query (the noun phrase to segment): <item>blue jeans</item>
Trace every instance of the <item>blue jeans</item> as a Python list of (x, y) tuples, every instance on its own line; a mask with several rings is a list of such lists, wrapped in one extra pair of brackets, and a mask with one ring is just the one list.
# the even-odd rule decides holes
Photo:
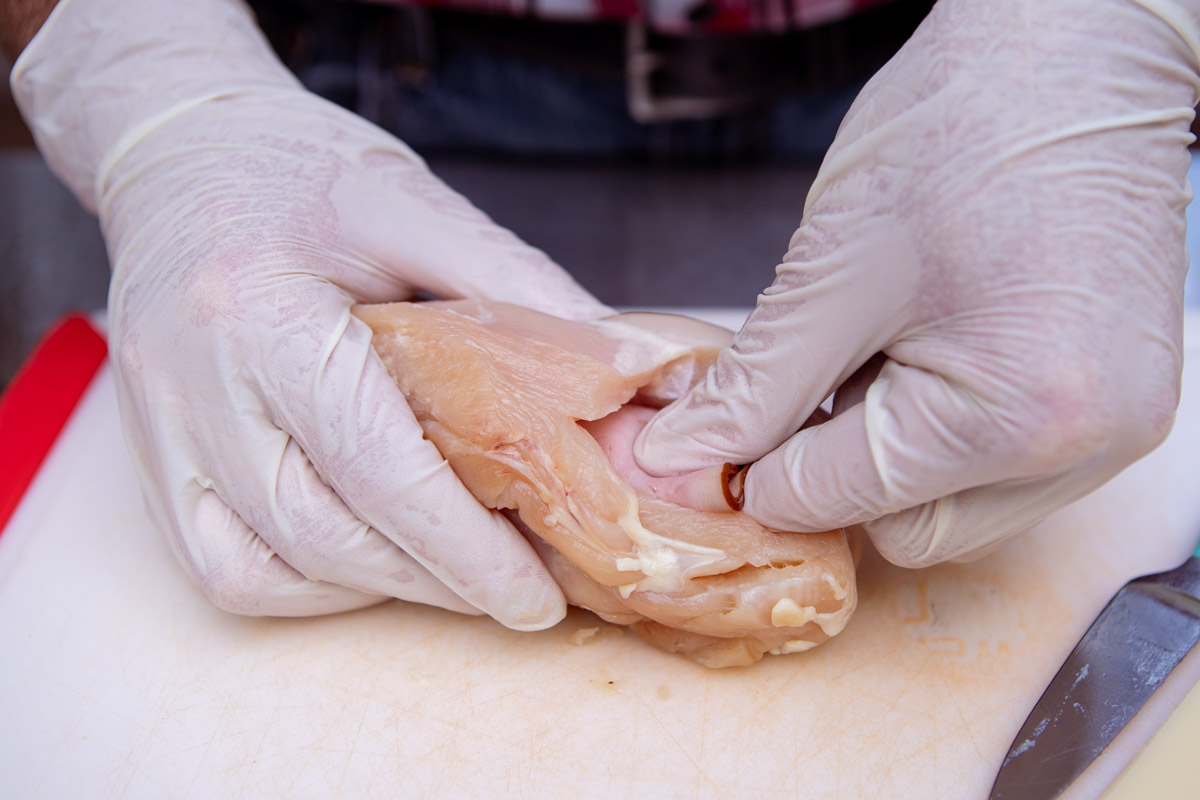
[(851, 79), (836, 85), (793, 92), (764, 107), (715, 119), (690, 120), (646, 125), (637, 123), (628, 112), (619, 56), (608, 70), (577, 69), (459, 41), (439, 41), (433, 65), (425, 80), (413, 81), (392, 63), (371, 54), (380, 47), (361, 31), (322, 31), (322, 37), (335, 39), (316, 58), (290, 65), (309, 89), (347, 107), (392, 132), (421, 153), (476, 154), (529, 158), (606, 159), (648, 159), (654, 161), (724, 161), (749, 157), (817, 162), (828, 148), (845, 113), (866, 78)]

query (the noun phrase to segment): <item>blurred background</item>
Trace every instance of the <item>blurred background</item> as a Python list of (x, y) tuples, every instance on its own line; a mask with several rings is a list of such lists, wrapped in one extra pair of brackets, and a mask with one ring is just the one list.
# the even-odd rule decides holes
[[(839, 122), (863, 83), (901, 46), (930, 8), (931, 0), (673, 0), (642, 6), (635, 0), (471, 0), (440, 0), (434, 5), (318, 0), (260, 0), (250, 3), (283, 61), (314, 91), (391, 130), (426, 157), (435, 173), (502, 224), (545, 251), (606, 303), (615, 305), (749, 307), (769, 282), (802, 213), (805, 196)], [(17, 113), (6, 83), (0, 90), (0, 386), (7, 382), (46, 328), (67, 310), (104, 308), (109, 270), (98, 225), (46, 169)]]

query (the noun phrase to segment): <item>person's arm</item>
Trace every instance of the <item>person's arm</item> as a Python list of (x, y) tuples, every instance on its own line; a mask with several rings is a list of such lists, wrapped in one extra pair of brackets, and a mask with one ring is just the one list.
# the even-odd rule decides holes
[(59, 0), (0, 0), (0, 49), (10, 61), (15, 61), (43, 24)]
[[(858, 96), (819, 172), (787, 254), (749, 320), (704, 382), (653, 420), (639, 439), (638, 460), (652, 474), (684, 472), (723, 462), (751, 464), (744, 481), (745, 510), (763, 523), (786, 530), (821, 530), (862, 522), (882, 554), (899, 565), (922, 566), (979, 553), (1104, 483), (1157, 445), (1170, 429), (1179, 397), (1185, 248), (1189, 127), (1200, 92), (1200, 3), (1171, 0), (941, 0), (911, 39)], [(835, 391), (833, 419), (801, 429), (808, 416)]]
[(86, 207), (98, 212), (113, 268), (107, 327), (123, 429), (151, 513), (190, 575), (217, 606), (249, 615), (303, 615), (348, 610), (395, 597), (467, 613), (487, 613), (514, 629), (541, 629), (565, 614), (565, 599), (531, 546), (505, 518), (479, 504), (428, 440), (371, 346), (371, 331), (349, 311), (354, 303), (411, 299), (418, 294), (502, 300), (573, 318), (608, 312), (545, 255), (502, 229), (433, 176), (420, 158), (395, 137), (307, 91), (276, 59), (246, 5), (238, 0), (71, 0), (58, 7), (15, 64), (13, 95), (50, 166)]

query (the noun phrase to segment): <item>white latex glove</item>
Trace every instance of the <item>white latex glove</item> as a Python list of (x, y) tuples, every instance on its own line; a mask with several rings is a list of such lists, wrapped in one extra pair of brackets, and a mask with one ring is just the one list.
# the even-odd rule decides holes
[[(682, 473), (724, 461), (753, 464), (745, 476), (745, 510), (765, 524), (788, 530), (819, 530), (862, 522), (881, 553), (897, 564), (916, 567), (976, 554), (1098, 487), (1159, 443), (1171, 427), (1179, 392), (1185, 247), (1189, 126), (1198, 96), (1196, 3), (1186, 13), (1168, 2), (1138, 4), (1127, 0), (942, 0), (903, 49), (866, 86), (849, 112), (808, 196), (803, 219), (777, 275), (734, 342), (695, 390), (659, 414), (636, 443), (639, 462), (654, 474)], [(837, 389), (833, 420), (799, 431), (801, 424)]]
[(399, 391), (370, 347), (370, 331), (348, 312), (352, 302), (409, 299), (420, 289), (445, 297), (493, 297), (565, 316), (600, 315), (608, 311), (542, 254), (499, 227), (430, 174), (420, 159), (391, 135), (303, 90), (276, 60), (243, 4), (231, 0), (71, 0), (61, 3), (13, 70), (14, 92), (50, 164), (88, 208), (98, 209), (114, 270), (108, 316), (123, 425), (153, 518), (168, 532), (181, 561), (217, 606), (246, 614), (303, 615), (351, 609), (393, 596), (467, 613), (486, 612), (513, 629), (539, 629), (560, 620), (565, 600), (530, 546), (506, 520), (477, 503), (422, 434)]

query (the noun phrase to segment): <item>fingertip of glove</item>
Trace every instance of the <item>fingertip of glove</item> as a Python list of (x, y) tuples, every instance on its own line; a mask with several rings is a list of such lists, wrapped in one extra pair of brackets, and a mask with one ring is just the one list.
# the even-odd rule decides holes
[(634, 440), (633, 452), (636, 463), (643, 470), (654, 477), (663, 477), (672, 474), (670, 469), (671, 459), (665, 455), (669, 449), (663, 446), (665, 439), (671, 438), (671, 432), (664, 429), (660, 421), (661, 414), (665, 412), (660, 412), (660, 415), (650, 420), (638, 433)]
[(549, 581), (549, 586), (542, 597), (519, 607), (508, 609), (509, 613), (495, 618), (506, 627), (521, 632), (534, 632), (548, 629), (556, 625), (565, 618), (567, 609), (566, 601), (561, 591), (553, 581)]
[(876, 549), (888, 562), (906, 569), (919, 569), (934, 566), (951, 558), (953, 554), (945, 549), (945, 539), (954, 505), (953, 497), (944, 497), (931, 502), (865, 522), (863, 526)]
[(601, 319), (612, 316), (616, 313), (614, 309), (600, 301), (585, 291), (576, 301), (560, 310), (558, 315), (566, 319), (583, 321)]
[[(492, 591), (485, 590), (486, 601), (478, 606), (508, 629), (525, 632), (540, 631), (554, 626), (566, 616), (567, 604), (564, 594), (536, 552), (528, 542), (522, 541), (526, 553), (503, 572), (509, 577), (499, 587), (493, 584)], [(510, 520), (496, 512), (496, 523), (518, 537), (533, 535), (518, 519)]]
[(697, 471), (729, 460), (725, 454), (715, 452), (703, 446), (688, 434), (678, 432), (670, 424), (673, 411), (666, 409), (653, 418), (638, 434), (634, 441), (633, 450), (635, 461), (642, 470), (655, 477), (668, 477)]

